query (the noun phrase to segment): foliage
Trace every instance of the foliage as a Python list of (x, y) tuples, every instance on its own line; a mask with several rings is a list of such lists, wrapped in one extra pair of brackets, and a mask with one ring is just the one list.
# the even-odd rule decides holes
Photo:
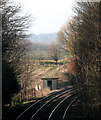
[[(3, 83), (3, 103), (12, 102), (10, 101), (13, 96), (13, 94), (18, 92), (19, 91), (19, 87), (18, 83), (19, 79), (18, 78), (21, 73), (22, 69), (22, 58), (24, 57), (25, 53), (26, 50), (29, 43), (28, 42), (26, 39), (27, 38), (27, 34), (26, 33), (29, 26), (30, 20), (29, 21), (29, 16), (22, 16), (18, 14), (21, 12), (21, 7), (18, 6), (8, 0), (4, 0), (0, 6), (0, 8), (2, 12), (2, 55), (3, 71), (2, 75), (3, 79), (2, 85)], [(7, 96), (7, 100), (6, 98)]]
[[(74, 53), (77, 57), (77, 59), (75, 61), (75, 67), (78, 81), (78, 85), (82, 88), (81, 91), (82, 98), (85, 104), (91, 107), (93, 107), (93, 105), (100, 102), (100, 87), (101, 73), (100, 75), (101, 63), (100, 61), (101, 57), (101, 46), (100, 41), (101, 43), (100, 34), (100, 26), (101, 24), (99, 20), (100, 10), (100, 3), (88, 3), (90, 2), (85, 3), (81, 2), (83, 3), (78, 3), (79, 8), (76, 7), (75, 10), (78, 14), (79, 15), (75, 17), (75, 21), (74, 26), (76, 23), (76, 28), (72, 26), (73, 30), (75, 33), (75, 41), (73, 42), (74, 48)], [(88, 101), (87, 101), (86, 97), (88, 97)], [(84, 94), (85, 92), (85, 96)], [(81, 9), (82, 8), (84, 9)]]
[[(78, 86), (79, 92), (81, 97), (82, 105), (86, 111), (88, 108), (92, 108), (96, 105), (100, 103), (101, 93), (100, 95), (101, 89), (101, 66), (101, 38), (100, 34), (101, 28), (100, 16), (101, 12), (100, 7), (101, 9), (101, 2), (97, 3), (98, 2), (77, 2), (77, 4), (74, 9), (74, 11), (77, 13), (69, 23), (65, 25), (64, 29), (60, 30), (61, 32), (60, 31), (63, 40), (65, 41), (65, 45), (68, 51), (75, 57), (74, 64), (74, 69), (76, 77), (75, 82), (76, 80), (75, 84)], [(88, 112), (87, 114), (92, 114)]]
[(20, 90), (20, 86), (18, 85), (17, 78), (14, 72), (14, 69), (10, 67), (10, 64), (3, 60), (2, 67), (3, 67), (2, 72), (3, 73), (2, 76), (2, 90), (3, 96), (2, 94), (3, 105), (5, 103), (9, 103), (11, 100), (13, 94), (18, 92)]

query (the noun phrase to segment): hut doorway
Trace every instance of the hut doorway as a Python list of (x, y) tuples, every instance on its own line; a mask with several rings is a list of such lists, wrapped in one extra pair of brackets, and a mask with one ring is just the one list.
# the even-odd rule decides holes
[(47, 85), (50, 89), (51, 91), (52, 89), (52, 81), (47, 81)]

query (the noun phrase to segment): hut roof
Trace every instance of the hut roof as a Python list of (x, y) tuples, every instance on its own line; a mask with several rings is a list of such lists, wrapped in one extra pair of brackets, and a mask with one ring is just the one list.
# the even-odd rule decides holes
[(56, 77), (54, 78), (40, 78), (43, 80), (58, 80), (58, 78)]

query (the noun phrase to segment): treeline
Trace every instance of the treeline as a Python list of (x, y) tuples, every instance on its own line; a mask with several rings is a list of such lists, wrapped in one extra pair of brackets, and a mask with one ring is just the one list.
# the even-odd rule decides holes
[(32, 43), (28, 49), (26, 58), (32, 59), (33, 60), (53, 60), (57, 62), (59, 59), (62, 59), (66, 57), (67, 55), (66, 51), (62, 48), (62, 44), (57, 40), (56, 41), (52, 41), (48, 43), (34, 42), (32, 42)]
[(27, 41), (28, 34), (27, 36), (27, 31), (29, 27), (31, 22), (30, 17), (29, 15), (22, 16), (20, 15), (21, 11), (21, 7), (18, 6), (8, 0), (3, 0), (1, 6), (0, 4), (0, 9), (2, 13), (2, 20), (1, 18), (2, 24), (2, 62), (2, 102), (3, 106), (6, 104), (10, 104), (12, 100), (12, 98), (19, 92), (23, 92), (26, 96), (26, 90), (31, 82), (32, 78), (32, 69), (31, 65), (29, 61), (25, 59), (27, 49), (31, 42)]
[(48, 54), (48, 46), (50, 46), (46, 43), (36, 42), (32, 42), (32, 43), (28, 49), (27, 54), (27, 56), (26, 57), (33, 60), (43, 60), (46, 59), (44, 60), (50, 59), (50, 56)]
[(74, 8), (74, 12), (77, 14), (65, 25), (64, 25), (58, 33), (59, 40), (62, 41), (63, 46), (70, 52), (73, 57), (73, 61), (72, 62), (74, 63), (72, 67), (74, 68), (74, 74), (70, 75), (69, 77), (74, 80), (73, 83), (73, 84), (77, 85), (79, 92), (81, 102), (81, 106), (82, 106), (86, 114), (85, 115), (92, 117), (98, 117), (97, 114), (93, 114), (97, 112), (95, 108), (100, 112), (101, 92), (101, 2), (77, 2)]

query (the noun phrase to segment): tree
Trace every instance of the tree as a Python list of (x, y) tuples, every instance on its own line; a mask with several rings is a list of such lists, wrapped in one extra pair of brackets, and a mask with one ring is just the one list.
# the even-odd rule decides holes
[[(4, 0), (0, 6), (0, 8), (2, 12), (2, 59), (3, 67), (2, 65), (3, 71), (2, 75), (3, 79), (2, 85), (3, 87), (3, 102), (5, 105), (5, 98), (7, 103), (8, 101), (9, 103), (9, 98), (10, 100), (15, 92), (16, 94), (19, 90), (19, 85), (17, 84), (21, 81), (18, 82), (18, 77), (20, 73), (21, 75), (21, 69), (20, 69), (22, 64), (21, 64), (23, 56), (24, 56), (26, 51), (28, 42), (27, 41), (26, 39), (28, 35), (26, 33), (29, 26), (30, 20), (29, 21), (29, 16), (20, 16), (19, 14), (22, 8), (16, 5), (15, 5), (9, 1), (8, 0)], [(6, 99), (7, 91), (9, 89), (8, 99)], [(6, 70), (8, 71), (5, 71)]]
[(62, 49), (66, 51), (67, 53), (67, 46), (66, 48), (67, 38), (68, 36), (66, 31), (67, 29), (67, 24), (63, 25), (65, 26), (62, 26), (57, 35), (57, 40), (60, 42)]
[(16, 6), (12, 3), (8, 2), (10, 1), (4, 0), (2, 3), (1, 10), (2, 8), (2, 42), (3, 46), (2, 48), (3, 58), (6, 57), (13, 61), (15, 60), (19, 60), (19, 59), (22, 55), (22, 53), (23, 55), (26, 48), (26, 41), (25, 41), (28, 35), (26, 35), (26, 32), (29, 26), (30, 21), (29, 20), (29, 16), (25, 16), (23, 17), (18, 14), (21, 10), (21, 7), (17, 6)]
[(76, 58), (74, 62), (75, 63), (74, 65), (76, 77), (76, 82), (75, 82), (78, 87), (80, 96), (81, 96), (81, 102), (83, 107), (86, 111), (89, 116), (90, 114), (91, 110), (87, 108), (91, 108), (93, 111), (93, 107), (97, 105), (95, 104), (100, 103), (101, 94), (100, 96), (101, 88), (100, 90), (101, 84), (101, 72), (100, 74), (101, 68), (101, 61), (100, 63), (101, 55), (101, 40), (100, 35), (101, 23), (100, 16), (101, 12), (100, 8), (101, 6), (101, 2), (97, 3), (98, 2), (77, 2), (77, 6), (76, 4), (74, 11), (76, 12), (76, 14), (70, 22), (66, 25), (62, 32), (64, 38), (62, 38), (66, 41), (65, 45), (66, 47), (72, 55)]
[[(77, 3), (78, 7), (75, 8), (75, 12), (76, 11), (78, 15), (74, 18), (74, 24), (71, 24), (71, 27), (73, 31), (72, 33), (74, 33), (73, 43), (74, 55), (79, 59), (76, 59), (75, 64), (76, 73), (79, 87), (80, 87), (81, 92), (80, 93), (82, 97), (83, 105), (86, 104), (84, 107), (88, 106), (92, 108), (94, 104), (99, 103), (100, 99), (100, 81), (101, 79), (99, 77), (101, 76), (100, 71), (101, 65), (100, 61), (101, 57), (100, 52), (101, 54), (100, 37), (100, 25), (101, 25), (99, 21), (100, 7), (100, 3), (86, 2), (88, 3), (83, 2), (81, 3)], [(88, 102), (86, 98), (90, 99), (88, 100)], [(97, 98), (99, 99), (96, 99)]]
[(62, 50), (61, 52), (61, 47), (59, 43), (55, 43), (54, 42), (50, 43), (48, 51), (49, 51), (49, 54), (52, 59), (56, 61), (56, 63), (57, 65), (57, 61), (60, 59), (61, 55)]
[(6, 63), (8, 62), (3, 60), (2, 67), (3, 65), (2, 72), (2, 95), (3, 105), (6, 103), (10, 103), (11, 101), (11, 99), (14, 93), (17, 93), (20, 89), (20, 87), (17, 81), (17, 78), (15, 72), (14, 74), (14, 69), (12, 68), (11, 67), (9, 63)]

